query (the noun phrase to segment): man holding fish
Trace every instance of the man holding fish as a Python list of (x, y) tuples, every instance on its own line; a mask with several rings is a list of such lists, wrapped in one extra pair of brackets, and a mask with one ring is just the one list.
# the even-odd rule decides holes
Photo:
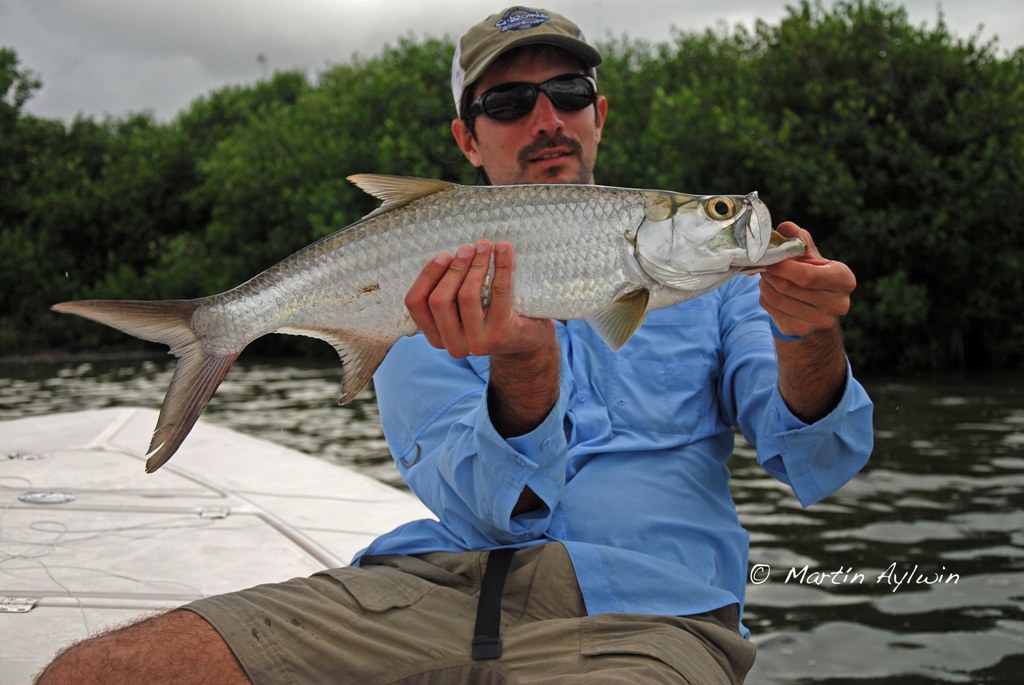
[[(524, 317), (515, 306), (516, 243), (483, 239), (437, 255), (422, 268), (405, 295), (406, 310), (423, 335), (400, 338), (374, 376), (385, 435), (401, 473), (439, 520), (413, 521), (375, 540), (348, 568), (205, 600), (72, 647), (45, 672), (39, 683), (65, 682), (654, 683), (738, 683), (752, 666), (755, 651), (741, 622), (749, 543), (729, 493), (727, 461), (733, 454), (733, 425), (756, 447), (758, 462), (808, 506), (839, 488), (864, 466), (872, 448), (871, 402), (848, 368), (839, 326), (856, 283), (847, 265), (820, 257), (808, 232), (789, 222), (780, 225), (771, 245), (803, 243), (806, 254), (774, 263), (758, 262), (769, 245), (755, 246), (761, 206), (755, 195), (746, 199), (747, 247), (761, 277), (728, 279), (692, 267), (672, 283), (706, 293), (653, 311), (658, 292), (623, 292), (618, 308), (592, 321)], [(591, 184), (608, 103), (595, 86), (600, 56), (571, 21), (547, 10), (514, 7), (489, 17), (461, 37), (453, 64), (454, 136), (465, 157), (493, 184)], [(736, 200), (723, 197), (666, 211), (732, 215)], [(641, 259), (645, 240), (670, 244), (677, 236), (631, 235)], [(649, 268), (670, 272), (674, 257)], [(608, 347), (624, 324), (618, 352)], [(619, 321), (632, 308), (636, 325)]]

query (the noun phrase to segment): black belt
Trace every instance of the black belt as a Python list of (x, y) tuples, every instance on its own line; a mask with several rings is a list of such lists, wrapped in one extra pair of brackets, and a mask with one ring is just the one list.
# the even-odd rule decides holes
[(505, 548), (495, 550), (489, 553), (482, 579), (471, 651), (473, 660), (487, 660), (500, 658), (502, 650), (500, 636), (501, 602), (505, 581), (515, 549)]

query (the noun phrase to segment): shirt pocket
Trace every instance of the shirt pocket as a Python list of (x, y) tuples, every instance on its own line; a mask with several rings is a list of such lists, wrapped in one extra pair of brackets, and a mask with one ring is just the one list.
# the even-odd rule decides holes
[(609, 365), (608, 402), (613, 424), (620, 428), (675, 434), (686, 440), (690, 439), (712, 407), (714, 390), (719, 364), (720, 339), (718, 321), (717, 299), (706, 295), (701, 298), (676, 306), (648, 313), (646, 322), (619, 352), (611, 354)]
[(703, 420), (709, 401), (707, 397), (709, 391), (707, 369), (697, 364), (631, 358), (623, 354), (612, 358), (611, 369), (609, 407), (613, 424), (621, 428), (670, 433), (688, 440)]

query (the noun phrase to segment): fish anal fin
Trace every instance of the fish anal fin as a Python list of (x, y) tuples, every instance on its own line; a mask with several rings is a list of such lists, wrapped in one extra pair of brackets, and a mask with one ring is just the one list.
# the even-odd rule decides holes
[(374, 373), (394, 344), (394, 340), (370, 337), (353, 330), (324, 328), (297, 328), (292, 327), (280, 329), (276, 332), (311, 337), (326, 341), (334, 347), (342, 362), (342, 396), (339, 403), (343, 405), (349, 402), (368, 385)]
[(457, 187), (457, 184), (441, 180), (412, 177), (377, 174), (357, 174), (347, 177), (348, 180), (367, 193), (381, 200), (383, 204), (378, 211), (386, 212), (430, 195)]
[(650, 296), (650, 292), (646, 289), (641, 288), (626, 292), (618, 296), (610, 303), (587, 317), (588, 322), (613, 351), (617, 351), (626, 344), (629, 339), (643, 323), (645, 317)]

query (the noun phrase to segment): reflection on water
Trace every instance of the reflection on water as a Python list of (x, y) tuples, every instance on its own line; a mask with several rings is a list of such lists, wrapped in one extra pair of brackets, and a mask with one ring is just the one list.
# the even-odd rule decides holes
[[(867, 469), (843, 490), (813, 508), (802, 510), (786, 487), (768, 478), (756, 464), (751, 448), (741, 445), (734, 461), (734, 496), (743, 522), (751, 533), (751, 570), (745, 620), (761, 647), (749, 683), (911, 684), (924, 683), (1019, 683), (1024, 663), (1024, 374), (867, 384), (876, 404), (876, 451)], [(395, 485), (399, 482), (381, 435), (371, 389), (346, 408), (338, 406), (340, 368), (336, 363), (308, 365), (242, 360), (233, 369), (204, 414), (204, 419), (341, 463)], [(118, 405), (159, 406), (171, 374), (171, 360), (44, 364), (0, 364), (0, 419)]]

